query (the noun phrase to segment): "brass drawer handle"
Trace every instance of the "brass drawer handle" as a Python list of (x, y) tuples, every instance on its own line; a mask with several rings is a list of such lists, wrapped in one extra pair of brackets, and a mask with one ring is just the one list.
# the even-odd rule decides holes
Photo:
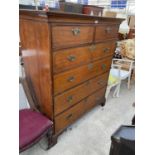
[(68, 60), (72, 62), (76, 60), (76, 56), (71, 55), (67, 57)]
[(72, 118), (72, 116), (74, 115), (70, 114), (66, 117), (67, 120), (71, 118)]
[(90, 85), (90, 81), (86, 81), (86, 85)]
[(96, 100), (97, 101), (98, 101), (102, 98), (97, 97)]
[(104, 47), (103, 52), (105, 52), (105, 53), (110, 51), (110, 48), (105, 48)]
[(103, 85), (105, 83), (103, 81), (99, 81), (98, 83), (99, 85)]
[(95, 45), (91, 45), (89, 48), (89, 49), (92, 53), (96, 48), (96, 46)]
[(93, 64), (88, 64), (88, 69), (91, 70), (92, 70), (93, 66)]
[(66, 80), (69, 82), (73, 82), (75, 79), (75, 77), (73, 76), (70, 77)]
[(76, 36), (80, 34), (80, 29), (78, 28), (73, 28), (72, 31), (73, 35)]
[(67, 100), (70, 104), (73, 100), (73, 96), (68, 96), (67, 99)]
[(86, 104), (88, 100), (88, 98), (85, 98), (84, 101)]
[(107, 32), (105, 33), (111, 33), (111, 30), (113, 30), (109, 27), (107, 27), (105, 31)]
[(106, 64), (102, 64), (102, 69), (104, 70), (106, 68)]

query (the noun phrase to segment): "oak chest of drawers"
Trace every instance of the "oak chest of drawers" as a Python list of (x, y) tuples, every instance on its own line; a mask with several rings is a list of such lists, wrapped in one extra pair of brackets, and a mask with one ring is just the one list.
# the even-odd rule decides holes
[(54, 134), (56, 135), (60, 133), (72, 123), (88, 111), (98, 104), (104, 104), (105, 100), (105, 93), (111, 62), (115, 47), (115, 43), (117, 39), (117, 34), (120, 23), (122, 19), (107, 18), (83, 15), (79, 15), (66, 13), (50, 12), (36, 11), (20, 10), (20, 36), (22, 47), (22, 54), (26, 76), (33, 98), (41, 112), (48, 116), (54, 123)]

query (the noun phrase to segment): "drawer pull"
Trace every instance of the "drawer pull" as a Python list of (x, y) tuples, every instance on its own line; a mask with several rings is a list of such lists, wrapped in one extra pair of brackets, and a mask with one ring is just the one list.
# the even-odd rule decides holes
[(105, 64), (102, 64), (102, 68), (103, 70), (107, 67), (106, 66)]
[(76, 57), (72, 55), (71, 55), (67, 57), (68, 60), (72, 62), (76, 60)]
[(67, 100), (70, 104), (73, 100), (73, 96), (68, 96)]
[(72, 118), (72, 116), (74, 115), (70, 114), (66, 117), (67, 120), (71, 118)]
[(88, 100), (88, 98), (85, 98), (84, 101), (86, 104)]
[(113, 30), (109, 27), (107, 27), (105, 31), (107, 32), (105, 33), (111, 33), (111, 30)]
[(97, 96), (96, 101), (99, 101), (101, 99), (98, 97)]
[(103, 85), (105, 83), (103, 81), (99, 81), (98, 83), (99, 85)]
[(72, 31), (73, 35), (76, 36), (80, 34), (80, 29), (78, 28), (73, 28)]
[(90, 71), (93, 67), (93, 64), (88, 64), (88, 68)]
[(87, 80), (86, 85), (89, 85), (90, 83), (90, 81), (88, 81)]
[(110, 51), (110, 49), (109, 48), (105, 48), (104, 47), (103, 52), (105, 52), (105, 53)]
[(91, 52), (95, 50), (96, 48), (96, 46), (95, 45), (91, 45), (89, 48), (89, 49)]
[(76, 77), (72, 76), (67, 79), (69, 83), (70, 82), (72, 82), (76, 79), (74, 78)]

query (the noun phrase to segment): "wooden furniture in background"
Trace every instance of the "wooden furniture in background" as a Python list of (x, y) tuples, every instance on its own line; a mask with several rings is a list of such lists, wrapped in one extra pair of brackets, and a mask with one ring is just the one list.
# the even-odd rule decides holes
[(33, 11), (20, 10), (20, 35), (22, 47), (22, 55), (24, 62), (26, 77), (32, 94), (34, 99), (39, 105), (40, 111), (50, 118), (54, 123), (54, 135), (55, 137), (61, 133), (72, 123), (97, 104), (105, 105), (105, 93), (111, 62), (115, 48), (115, 43), (117, 39), (117, 32), (122, 19), (109, 18), (105, 18), (92, 16), (53, 12)]
[(103, 14), (103, 9), (105, 8), (91, 5), (83, 5), (83, 9), (82, 13), (85, 14), (89, 15), (102, 16)]
[(82, 14), (83, 5), (81, 4), (69, 2), (61, 2), (60, 0), (59, 4), (60, 6), (60, 10), (66, 12), (78, 13)]

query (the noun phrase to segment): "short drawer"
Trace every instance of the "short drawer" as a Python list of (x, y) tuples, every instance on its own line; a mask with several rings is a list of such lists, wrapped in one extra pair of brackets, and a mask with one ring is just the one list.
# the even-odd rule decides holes
[(59, 115), (55, 117), (55, 132), (57, 133), (61, 131), (71, 124), (75, 121), (87, 111), (89, 110), (97, 104), (101, 103), (104, 99), (104, 98), (106, 87), (105, 87), (101, 89), (90, 96), (84, 99), (80, 102), (68, 110)]
[(81, 83), (96, 76), (106, 72), (109, 71), (111, 64), (112, 56), (108, 57), (108, 58), (93, 62), (88, 64), (65, 72), (54, 75), (54, 95), (56, 95)]
[(89, 63), (92, 61), (104, 58), (104, 57), (112, 55), (114, 53), (115, 45), (115, 41), (111, 41), (111, 42), (95, 44), (89, 46), (74, 48), (72, 48), (64, 50), (60, 50), (56, 52), (53, 53), (53, 57), (54, 73), (58, 73), (75, 67), (81, 65)]
[(93, 61), (96, 60), (109, 56), (114, 54), (115, 49), (116, 45), (116, 41), (108, 41), (110, 42), (101, 43), (92, 45), (91, 56)]
[(60, 26), (52, 26), (52, 47), (55, 49), (59, 49), (63, 48), (70, 47), (77, 45), (83, 45), (81, 44), (91, 43), (93, 40), (94, 27), (92, 26), (83, 26), (79, 25), (74, 26), (62, 25)]
[(118, 32), (119, 26), (117, 25), (99, 25), (101, 26), (96, 26), (96, 27), (95, 42), (99, 42), (104, 41), (108, 39), (118, 38)]
[(92, 93), (105, 86), (107, 83), (109, 72), (108, 72), (104, 74), (103, 74), (92, 79), (87, 81), (84, 83), (74, 88), (67, 91), (62, 94), (55, 97), (54, 100), (54, 114), (56, 115), (69, 108), (84, 98), (88, 96)]

